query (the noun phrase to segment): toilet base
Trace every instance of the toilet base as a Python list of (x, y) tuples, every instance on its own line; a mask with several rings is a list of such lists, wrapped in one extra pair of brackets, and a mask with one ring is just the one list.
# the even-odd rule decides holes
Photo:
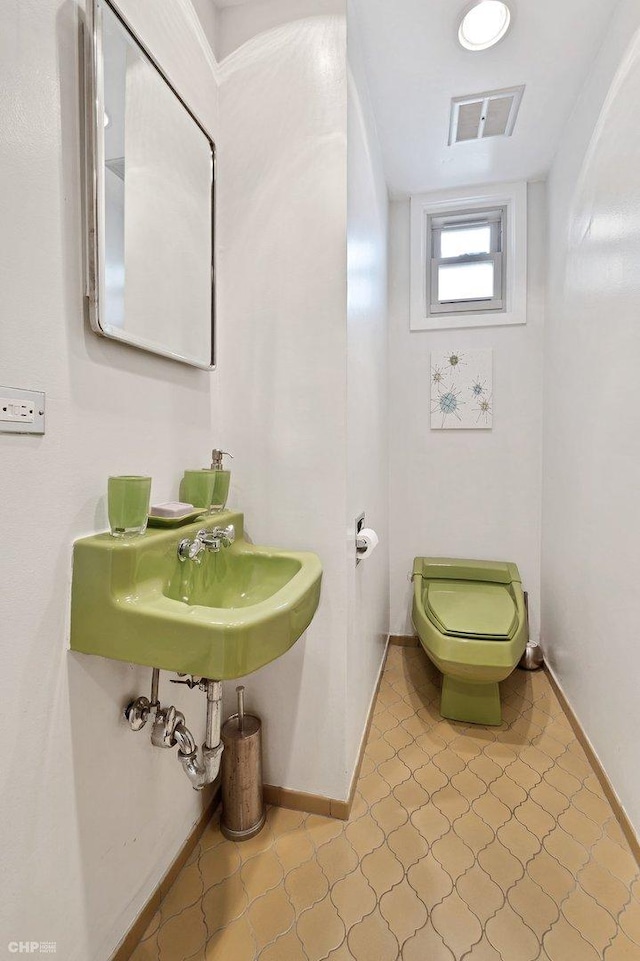
[(440, 712), (443, 717), (453, 720), (495, 726), (501, 725), (502, 721), (500, 693), (498, 683), (475, 683), (444, 675), (442, 687)]

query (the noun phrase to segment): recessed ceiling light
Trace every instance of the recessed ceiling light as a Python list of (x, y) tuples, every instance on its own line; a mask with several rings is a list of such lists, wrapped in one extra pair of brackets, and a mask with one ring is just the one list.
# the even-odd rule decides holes
[(511, 14), (507, 4), (498, 0), (482, 0), (473, 5), (464, 16), (460, 24), (458, 35), (459, 41), (464, 48), (473, 51), (481, 51), (489, 48), (499, 42), (505, 35), (509, 27), (511, 19)]

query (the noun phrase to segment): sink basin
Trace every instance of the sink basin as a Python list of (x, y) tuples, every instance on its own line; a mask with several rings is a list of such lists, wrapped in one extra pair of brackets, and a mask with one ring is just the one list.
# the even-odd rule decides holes
[[(70, 649), (150, 666), (222, 680), (247, 675), (285, 653), (308, 627), (319, 603), (322, 570), (319, 558), (313, 553), (288, 551), (253, 545), (244, 540), (244, 515), (228, 511), (173, 530), (148, 530), (142, 537), (122, 540), (103, 534), (78, 540), (74, 547)], [(234, 524), (236, 542), (217, 553), (202, 553), (200, 563), (178, 560), (177, 547), (182, 538), (193, 538), (198, 529)]]

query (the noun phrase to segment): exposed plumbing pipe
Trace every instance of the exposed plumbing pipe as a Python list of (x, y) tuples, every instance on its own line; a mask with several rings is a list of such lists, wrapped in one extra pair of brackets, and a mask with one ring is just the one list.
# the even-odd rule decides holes
[(195, 740), (183, 720), (179, 720), (174, 729), (173, 736), (178, 746), (178, 757), (186, 774), (195, 790), (201, 790), (216, 779), (219, 771), (223, 746), (220, 740), (220, 722), (222, 691), (222, 682), (206, 679), (207, 709), (206, 737), (202, 752), (202, 761), (199, 760)]
[(133, 730), (141, 730), (153, 712), (154, 718), (151, 740), (154, 746), (168, 748), (178, 745), (178, 758), (194, 789), (200, 791), (218, 777), (223, 747), (220, 737), (222, 689), (222, 682), (203, 678), (198, 681), (179, 681), (173, 683), (186, 683), (191, 687), (198, 685), (207, 694), (206, 736), (202, 751), (202, 761), (198, 756), (198, 749), (194, 737), (186, 725), (184, 715), (173, 706), (161, 708), (158, 696), (159, 682), (159, 669), (153, 668), (150, 698), (138, 697), (125, 708), (125, 716)]

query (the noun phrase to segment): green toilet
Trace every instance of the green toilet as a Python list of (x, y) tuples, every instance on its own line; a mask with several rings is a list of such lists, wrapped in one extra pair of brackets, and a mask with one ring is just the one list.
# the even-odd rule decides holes
[(412, 619), (421, 643), (428, 656), (443, 675), (440, 714), (449, 719), (487, 725), (498, 725), (502, 722), (499, 683), (512, 673), (524, 652), (528, 638), (528, 625), (524, 594), (517, 565), (511, 563), (432, 557), (417, 557), (414, 562), (412, 579), (414, 584)]

